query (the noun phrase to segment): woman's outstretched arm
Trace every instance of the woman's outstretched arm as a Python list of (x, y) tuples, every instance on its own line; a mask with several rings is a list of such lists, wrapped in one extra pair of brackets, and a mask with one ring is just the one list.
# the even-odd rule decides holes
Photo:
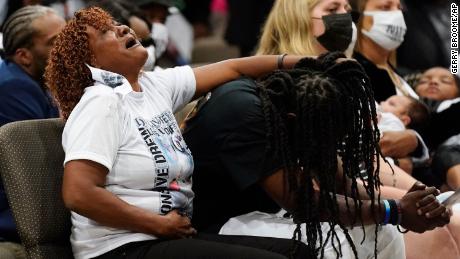
[(261, 56), (257, 56), (233, 59), (227, 60), (212, 64), (194, 68), (194, 70), (196, 81), (196, 90), (195, 97), (198, 97), (218, 86), (224, 83), (238, 78), (243, 75), (256, 78), (268, 73), (279, 68), (292, 68), (303, 56), (299, 56), (287, 55), (283, 57), (279, 55), (265, 55)]

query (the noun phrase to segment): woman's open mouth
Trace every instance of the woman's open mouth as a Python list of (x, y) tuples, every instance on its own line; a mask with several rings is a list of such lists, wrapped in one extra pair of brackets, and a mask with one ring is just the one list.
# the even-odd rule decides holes
[(126, 47), (128, 49), (135, 47), (139, 45), (140, 45), (139, 41), (137, 41), (134, 37), (130, 37), (126, 42), (125, 48)]

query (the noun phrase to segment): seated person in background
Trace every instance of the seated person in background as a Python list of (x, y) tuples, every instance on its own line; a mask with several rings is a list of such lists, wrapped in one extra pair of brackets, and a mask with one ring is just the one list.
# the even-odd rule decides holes
[[(285, 54), (294, 55), (305, 55), (318, 56), (329, 51), (343, 51), (347, 54), (351, 54), (355, 45), (356, 37), (356, 27), (352, 21), (357, 17), (351, 15), (351, 6), (347, 0), (277, 0), (272, 8), (262, 31), (257, 54), (264, 55)], [(416, 133), (412, 130), (388, 132), (381, 140), (381, 150), (387, 156), (404, 158), (412, 149), (405, 151), (408, 147), (417, 147)], [(380, 179), (385, 186), (382, 190), (382, 194), (386, 196), (388, 187), (395, 187), (400, 190), (389, 190), (394, 196), (394, 191), (398, 191), (401, 197), (411, 188), (416, 181), (399, 168), (395, 168), (395, 174), (390, 166), (382, 163)], [(394, 153), (400, 153), (397, 157)], [(397, 184), (394, 179), (398, 179)]]
[(425, 71), (415, 87), (415, 90), (419, 96), (428, 102), (432, 109), (432, 119), (429, 130), (426, 135), (427, 143), (430, 148), (435, 148), (450, 137), (460, 133), (460, 120), (456, 119), (460, 111), (460, 79), (451, 73), (447, 68), (436, 67)]
[[(0, 126), (10, 122), (22, 120), (51, 118), (59, 116), (58, 110), (43, 83), (43, 76), (49, 52), (53, 44), (54, 39), (65, 25), (64, 19), (58, 16), (52, 9), (41, 6), (28, 6), (15, 11), (3, 25), (3, 42), (6, 59), (0, 62)], [(0, 181), (0, 239), (19, 242), (19, 239), (10, 209), (4, 191), (3, 186)]]
[[(375, 229), (365, 232), (369, 245), (355, 246), (346, 226), (361, 225), (373, 226), (377, 223), (386, 223), (384, 204), (388, 202), (378, 203), (379, 165), (375, 156), (379, 154), (375, 103), (364, 72), (359, 64), (347, 60), (336, 65), (335, 60), (345, 55), (336, 53), (319, 57), (318, 61), (306, 59), (298, 63), (293, 71), (277, 71), (256, 84), (251, 79), (243, 79), (228, 83), (216, 89), (197, 106), (198, 111), (187, 121), (183, 136), (195, 157), (194, 190), (196, 194), (192, 221), (199, 231), (216, 232), (232, 217), (255, 211), (276, 212), (281, 207), (292, 213), (295, 223), (306, 223), (306, 242), (310, 249), (310, 258), (317, 258), (327, 235), (343, 232), (349, 242), (351, 253), (362, 258), (367, 258), (375, 253), (372, 235)], [(413, 231), (422, 232), (447, 223), (448, 214), (443, 207), (433, 202), (433, 211), (424, 216), (416, 215), (416, 204), (426, 200), (426, 195), (433, 194), (433, 189), (415, 186), (399, 202), (402, 209), (402, 226)], [(402, 238), (392, 227), (387, 226), (376, 247), (382, 258), (405, 258)], [(323, 233), (320, 222), (328, 222), (331, 230)], [(295, 237), (300, 238), (300, 229), (296, 228)], [(367, 172), (367, 177), (363, 177), (362, 171)], [(363, 181), (364, 185), (358, 185), (358, 181)]]
[(30, 6), (17, 10), (4, 24), (3, 30), (4, 36), (3, 41), (6, 59), (0, 65), (0, 126), (13, 121), (32, 119), (40, 119), (58, 117), (58, 111), (45, 87), (43, 83), (43, 75), (50, 49), (56, 36), (61, 30), (65, 24), (64, 19), (58, 16), (53, 9), (41, 6)]
[[(384, 2), (380, 0), (351, 0), (358, 8), (358, 12), (363, 14), (360, 18), (358, 25), (358, 35), (356, 51), (354, 57), (364, 68), (370, 79), (376, 101), (380, 102), (396, 94), (410, 96), (418, 98), (417, 94), (413, 90), (397, 73), (394, 67), (390, 62), (392, 54), (404, 40), (404, 36), (407, 30), (403, 15), (401, 1), (399, 0), (389, 0)], [(386, 30), (387, 26), (391, 26), (395, 30)]]
[(433, 173), (438, 176), (441, 182), (447, 184), (445, 190), (450, 189), (456, 190), (460, 188), (460, 123), (458, 117), (460, 113), (460, 79), (456, 76), (450, 73), (448, 69), (440, 67), (435, 67), (424, 72), (417, 84), (415, 88), (416, 92), (428, 102), (432, 108), (432, 119), (424, 138), (426, 139), (431, 151), (434, 153), (431, 168)]
[[(287, 239), (282, 239), (198, 234), (191, 224), (194, 194), (192, 186), (193, 159), (172, 114), (193, 99), (217, 86), (245, 75), (259, 77), (277, 68), (279, 63), (292, 67), (302, 57), (292, 56), (280, 60), (278, 56), (263, 56), (229, 60), (192, 69), (186, 66), (152, 72), (141, 71), (148, 54), (130, 28), (116, 23), (108, 13), (97, 7), (90, 7), (79, 11), (58, 36), (51, 52), (45, 75), (47, 84), (60, 104), (65, 124), (62, 141), (65, 154), (63, 184), (63, 200), (72, 213), (72, 226), (71, 243), (75, 259), (100, 258), (192, 258), (274, 258), (285, 259), (291, 255), (295, 258), (307, 258), (307, 248), (304, 244)], [(295, 255), (290, 252), (293, 245), (300, 246)]]
[[(406, 28), (400, 0), (350, 0), (351, 5), (356, 6), (358, 12), (362, 14), (357, 25), (358, 32), (357, 43), (353, 57), (363, 66), (370, 80), (376, 102), (380, 102), (395, 94), (400, 95), (412, 96), (417, 99), (418, 97), (411, 87), (398, 75), (395, 69), (390, 62), (392, 54), (403, 41)], [(384, 134), (380, 141), (380, 147), (383, 154), (387, 157), (402, 158), (410, 156), (415, 157), (422, 157), (424, 153), (422, 141), (414, 130), (407, 130), (403, 131), (389, 131)], [(393, 30), (386, 30), (387, 26), (395, 29)]]
[[(403, 131), (407, 129), (412, 129), (418, 132), (423, 133), (429, 123), (430, 112), (427, 106), (418, 100), (409, 96), (397, 95), (393, 95), (386, 100), (381, 102), (378, 108), (379, 112), (378, 112), (379, 120), (378, 126), (382, 136), (388, 131)], [(408, 173), (412, 173), (413, 161), (417, 164), (424, 163), (429, 158), (428, 149), (424, 147), (425, 153), (421, 158), (403, 158), (395, 159), (394, 162)]]

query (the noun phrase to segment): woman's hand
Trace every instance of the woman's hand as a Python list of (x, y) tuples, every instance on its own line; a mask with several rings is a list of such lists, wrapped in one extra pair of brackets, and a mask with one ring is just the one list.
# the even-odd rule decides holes
[(384, 133), (379, 142), (382, 154), (386, 157), (387, 156), (395, 158), (401, 158), (406, 157), (417, 148), (418, 142), (417, 136), (413, 131), (409, 130), (403, 131), (389, 131)]
[(415, 186), (413, 187), (400, 201), (401, 211), (402, 215), (401, 226), (407, 229), (418, 233), (422, 233), (428, 230), (431, 230), (437, 227), (441, 227), (449, 223), (450, 219), (450, 214), (446, 207), (438, 202), (433, 200), (434, 196), (438, 194), (438, 190), (433, 187), (429, 187), (421, 191), (421, 186)]
[(187, 238), (191, 237), (197, 233), (195, 229), (192, 227), (190, 219), (186, 216), (181, 215), (176, 211), (178, 210), (174, 210), (161, 217), (163, 222), (162, 221), (161, 227), (156, 235), (161, 238), (174, 239)]

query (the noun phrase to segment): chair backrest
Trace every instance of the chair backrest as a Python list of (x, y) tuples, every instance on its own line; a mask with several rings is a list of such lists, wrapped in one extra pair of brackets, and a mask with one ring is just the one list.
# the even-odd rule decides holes
[(30, 258), (62, 259), (73, 258), (69, 240), (71, 223), (70, 218), (70, 212), (65, 208), (61, 194), (64, 154), (61, 143), (61, 139), (64, 123), (61, 119), (48, 119), (44, 120), (31, 120), (10, 123), (0, 127), (0, 173), (21, 240)]

